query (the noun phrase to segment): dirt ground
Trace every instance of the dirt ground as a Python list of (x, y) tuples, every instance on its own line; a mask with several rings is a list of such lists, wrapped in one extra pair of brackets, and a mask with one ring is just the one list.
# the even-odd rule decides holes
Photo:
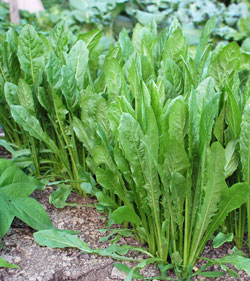
[[(114, 267), (115, 260), (108, 258), (85, 254), (76, 249), (53, 249), (37, 245), (33, 238), (33, 230), (19, 220), (15, 219), (10, 229), (1, 242), (7, 249), (0, 249), (0, 255), (9, 262), (17, 264), (20, 268), (18, 269), (12, 269), (0, 268), (0, 281), (69, 281), (73, 280), (92, 281), (118, 281), (125, 280), (126, 276)], [(62, 229), (68, 229), (80, 231), (79, 237), (93, 247), (103, 248), (108, 246), (107, 242), (98, 242), (99, 238), (104, 235), (97, 230), (105, 228), (105, 216), (97, 211), (93, 208), (80, 206), (74, 207), (66, 207), (62, 209), (57, 209), (49, 204), (49, 194), (53, 191), (53, 187), (40, 191), (36, 191), (33, 195), (44, 207), (48, 213), (55, 227)], [(233, 246), (231, 244), (227, 244), (215, 250), (209, 242), (204, 251), (202, 256), (211, 257), (222, 257), (228, 254)], [(96, 203), (95, 199), (83, 198), (73, 192), (69, 198), (69, 202), (81, 204), (92, 204)], [(246, 281), (250, 279), (244, 272), (240, 271), (240, 279), (233, 278), (226, 275), (222, 277), (208, 279), (220, 281), (241, 280)], [(160, 275), (155, 265), (151, 265), (143, 270), (141, 273), (148, 277)], [(139, 245), (133, 238), (124, 238), (122, 242), (133, 245)], [(0, 146), (0, 158), (9, 156)], [(209, 280), (204, 277), (199, 277), (192, 280)], [(198, 260), (197, 267), (203, 264), (204, 261)], [(126, 264), (131, 266), (131, 262)], [(213, 270), (219, 269), (215, 267)], [(138, 255), (137, 257), (143, 257)]]

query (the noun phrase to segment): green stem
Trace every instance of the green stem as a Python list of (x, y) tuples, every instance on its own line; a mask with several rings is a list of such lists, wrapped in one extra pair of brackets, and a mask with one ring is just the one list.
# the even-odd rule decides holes
[(30, 137), (31, 147), (31, 153), (33, 164), (34, 164), (35, 174), (36, 177), (40, 176), (40, 171), (39, 154), (39, 150), (37, 146), (38, 143), (37, 142), (33, 137)]
[[(64, 140), (70, 155), (70, 159), (72, 164), (72, 175), (73, 175), (72, 179), (76, 181), (80, 180), (79, 179), (78, 176), (78, 172), (74, 157), (74, 155), (71, 148), (69, 141), (65, 133), (60, 120), (56, 106), (55, 105), (55, 110), (56, 116), (58, 123), (60, 129)], [(79, 184), (78, 182), (75, 187), (80, 194), (82, 194)]]
[(247, 223), (248, 227), (247, 225), (248, 231), (248, 250), (250, 254), (250, 196), (248, 196), (247, 203)]

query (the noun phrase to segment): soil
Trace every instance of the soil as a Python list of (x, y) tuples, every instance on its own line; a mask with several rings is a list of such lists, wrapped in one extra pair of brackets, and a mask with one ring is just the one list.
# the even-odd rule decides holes
[[(113, 266), (118, 261), (108, 258), (85, 254), (79, 250), (70, 248), (64, 249), (54, 249), (42, 247), (35, 243), (33, 236), (34, 231), (18, 219), (15, 219), (10, 229), (3, 239), (2, 242), (6, 249), (0, 249), (0, 256), (9, 262), (17, 264), (20, 268), (14, 269), (0, 268), (0, 281), (69, 281), (73, 280), (92, 281), (118, 281), (125, 280), (125, 275)], [(66, 207), (62, 209), (57, 209), (49, 204), (49, 195), (54, 189), (51, 187), (38, 192), (34, 192), (33, 197), (37, 199), (44, 207), (48, 213), (55, 227), (62, 229), (68, 229), (80, 231), (79, 237), (86, 242), (92, 247), (104, 248), (108, 246), (108, 242), (98, 242), (99, 238), (105, 235), (98, 230), (104, 228), (106, 219), (104, 215), (96, 211), (95, 208), (81, 206), (71, 207)], [(234, 245), (228, 243), (217, 249), (213, 248), (210, 241), (205, 248), (202, 256), (213, 258), (223, 257), (229, 253)], [(223, 281), (238, 280), (246, 281), (250, 279), (243, 271), (238, 271), (240, 278), (238, 279), (225, 275), (219, 278), (213, 278), (209, 279), (204, 277), (193, 278), (192, 280), (219, 280)], [(96, 203), (96, 199), (83, 198), (73, 192), (69, 198), (69, 202), (86, 205)], [(156, 266), (152, 265), (143, 269), (141, 272), (144, 276), (159, 276), (159, 272)], [(121, 242), (132, 245), (139, 245), (139, 243), (132, 238), (123, 238)], [(9, 158), (10, 155), (0, 147), (0, 157)], [(202, 266), (204, 261), (198, 260), (196, 267)], [(215, 265), (211, 270), (218, 270)], [(125, 263), (130, 267), (133, 263)], [(143, 258), (142, 254), (136, 257)], [(171, 277), (175, 276), (170, 273)]]

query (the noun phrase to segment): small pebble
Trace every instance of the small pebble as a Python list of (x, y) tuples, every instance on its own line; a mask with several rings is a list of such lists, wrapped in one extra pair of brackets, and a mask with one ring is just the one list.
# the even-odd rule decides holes
[(127, 275), (126, 273), (120, 270), (115, 267), (113, 267), (111, 275), (112, 278), (117, 278), (126, 279)]
[(64, 274), (66, 276), (71, 276), (71, 272), (69, 271), (65, 271)]
[(14, 261), (15, 263), (19, 263), (21, 260), (21, 258), (19, 257), (15, 257)]

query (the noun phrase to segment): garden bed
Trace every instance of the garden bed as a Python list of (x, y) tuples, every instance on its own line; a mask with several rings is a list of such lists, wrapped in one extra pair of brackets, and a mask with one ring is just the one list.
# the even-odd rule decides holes
[[(0, 281), (44, 281), (83, 280), (90, 281), (117, 281), (124, 280), (126, 275), (114, 267), (116, 261), (110, 258), (85, 254), (79, 250), (70, 248), (66, 249), (53, 249), (39, 246), (33, 239), (33, 230), (18, 219), (15, 219), (11, 228), (2, 241), (4, 245), (8, 249), (0, 249), (0, 255), (9, 262), (17, 264), (20, 268), (18, 269), (10, 269), (4, 268), (0, 269)], [(110, 245), (106, 242), (98, 242), (99, 238), (105, 235), (98, 230), (105, 228), (105, 216), (97, 211), (93, 208), (80, 205), (88, 205), (97, 203), (95, 199), (81, 197), (75, 193), (72, 193), (69, 198), (70, 202), (80, 204), (75, 207), (66, 207), (62, 209), (58, 209), (49, 204), (49, 194), (54, 191), (54, 188), (47, 188), (42, 191), (37, 191), (33, 193), (33, 197), (37, 199), (44, 207), (49, 215), (55, 227), (62, 229), (68, 229), (80, 231), (79, 237), (93, 248), (104, 248)], [(229, 242), (217, 249), (213, 248), (212, 243), (209, 242), (205, 248), (202, 257), (217, 258), (225, 256), (230, 253), (233, 246)], [(155, 276), (160, 274), (156, 267), (151, 265), (143, 269), (141, 273), (146, 276)], [(122, 238), (121, 243), (142, 246), (132, 238)], [(209, 280), (238, 280), (235, 278), (230, 277), (226, 274), (225, 276), (218, 278), (210, 278)], [(0, 158), (10, 158), (10, 154), (0, 147)], [(242, 271), (238, 271), (241, 281), (249, 280), (249, 277)], [(194, 277), (192, 281), (201, 280), (207, 280), (205, 277)], [(204, 261), (198, 259), (197, 267), (203, 265)], [(218, 266), (214, 265), (210, 270), (219, 270)], [(143, 257), (142, 255), (136, 255), (137, 259)], [(126, 262), (129, 267), (134, 264)]]

